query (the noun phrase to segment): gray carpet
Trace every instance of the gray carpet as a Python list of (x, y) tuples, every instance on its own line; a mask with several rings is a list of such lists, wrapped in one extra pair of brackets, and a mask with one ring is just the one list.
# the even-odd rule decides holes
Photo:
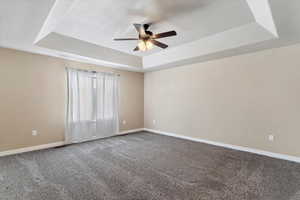
[(154, 200), (158, 199), (165, 200), (300, 200), (300, 164), (270, 158), (189, 141), (144, 132), (125, 136), (122, 136), (59, 148), (28, 153), (0, 158), (0, 200), (99, 200), (103, 199), (112, 200)]

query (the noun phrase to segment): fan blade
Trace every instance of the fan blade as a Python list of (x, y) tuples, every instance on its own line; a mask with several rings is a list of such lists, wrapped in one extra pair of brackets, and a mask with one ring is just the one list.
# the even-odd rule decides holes
[(115, 41), (120, 41), (133, 40), (139, 40), (136, 38), (114, 38)]
[(141, 33), (141, 31), (143, 28), (141, 24), (133, 24), (136, 29), (138, 33)]
[(159, 47), (164, 49), (168, 47), (169, 46), (165, 44), (155, 40), (150, 40), (153, 44)]
[(138, 46), (132, 51), (139, 51), (139, 47)]
[(177, 35), (176, 31), (167, 31), (169, 32), (165, 32), (157, 34), (156, 34), (152, 37), (156, 39), (163, 38), (172, 36), (176, 36)]
[(144, 27), (142, 24), (133, 24), (140, 36), (141, 35), (146, 35)]

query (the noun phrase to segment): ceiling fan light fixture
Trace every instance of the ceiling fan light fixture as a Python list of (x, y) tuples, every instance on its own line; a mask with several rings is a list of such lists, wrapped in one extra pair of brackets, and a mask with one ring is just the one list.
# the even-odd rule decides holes
[(147, 40), (146, 41), (144, 40), (140, 40), (138, 44), (139, 49), (142, 51), (146, 51), (152, 49), (154, 45), (153, 44), (151, 41)]
[(154, 46), (152, 42), (148, 40), (147, 42), (146, 40), (146, 46), (148, 50), (153, 48)]
[(142, 40), (141, 39), (138, 43), (139, 50), (144, 51), (146, 51), (146, 45), (144, 41)]

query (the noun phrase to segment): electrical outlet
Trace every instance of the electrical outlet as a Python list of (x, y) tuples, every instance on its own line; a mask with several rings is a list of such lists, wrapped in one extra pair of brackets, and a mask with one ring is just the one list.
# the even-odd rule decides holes
[(123, 120), (122, 123), (124, 125), (126, 125), (127, 122), (125, 121), (127, 120)]
[(268, 138), (269, 141), (273, 142), (275, 138), (274, 135), (269, 135)]
[(156, 120), (153, 120), (153, 125), (157, 124), (156, 123)]
[(32, 136), (37, 136), (38, 133), (37, 130), (32, 130)]

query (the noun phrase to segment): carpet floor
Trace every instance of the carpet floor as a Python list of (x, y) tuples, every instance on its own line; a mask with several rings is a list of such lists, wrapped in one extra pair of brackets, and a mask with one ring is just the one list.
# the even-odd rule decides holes
[(222, 148), (200, 143), (144, 132), (116, 137), (58, 148), (27, 153), (0, 158), (0, 200), (136, 200), (300, 200), (300, 164)]

